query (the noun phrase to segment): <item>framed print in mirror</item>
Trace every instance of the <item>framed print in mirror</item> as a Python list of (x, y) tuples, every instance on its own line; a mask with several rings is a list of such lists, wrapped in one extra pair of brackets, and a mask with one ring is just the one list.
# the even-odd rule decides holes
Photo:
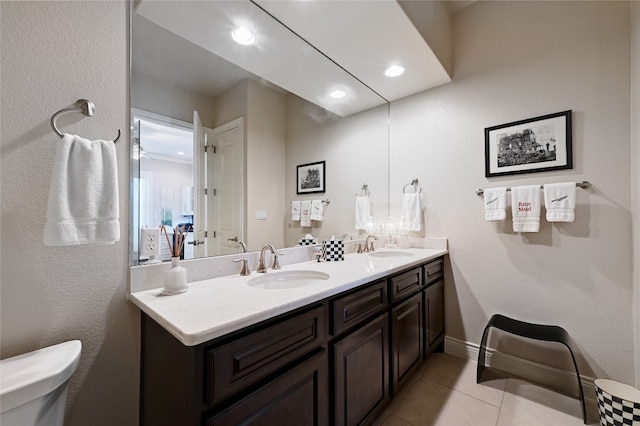
[(319, 161), (321, 162), (310, 163), (297, 166), (297, 194), (321, 193), (325, 192), (325, 161)]
[(572, 169), (572, 122), (571, 118), (572, 110), (561, 112), (485, 128), (485, 176), (489, 177), (567, 169)]

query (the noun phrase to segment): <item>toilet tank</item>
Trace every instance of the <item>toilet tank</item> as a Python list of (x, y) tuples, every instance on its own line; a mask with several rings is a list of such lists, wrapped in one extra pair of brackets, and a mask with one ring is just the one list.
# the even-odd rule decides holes
[(73, 340), (2, 360), (0, 362), (0, 426), (59, 426), (63, 426), (68, 380), (78, 367), (82, 345), (79, 340)]

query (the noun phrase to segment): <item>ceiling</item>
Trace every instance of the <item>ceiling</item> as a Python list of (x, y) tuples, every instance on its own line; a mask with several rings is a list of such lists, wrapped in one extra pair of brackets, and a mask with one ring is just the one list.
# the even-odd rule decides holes
[[(171, 84), (214, 96), (248, 77), (267, 80), (275, 86), (296, 94), (341, 116), (345, 116), (449, 82), (450, 77), (424, 38), (395, 0), (369, 1), (330, 0), (314, 1), (274, 1), (256, 0), (256, 5), (248, 1), (216, 1), (176, 2), (143, 0), (137, 4), (134, 19), (135, 35), (132, 39), (134, 69)], [(259, 41), (249, 48), (228, 42), (231, 26), (250, 21)], [(401, 77), (391, 78), (383, 76), (384, 68), (393, 63), (401, 63), (407, 70)], [(346, 89), (348, 97), (340, 101), (331, 100), (326, 94), (334, 87)], [(447, 9), (450, 14), (472, 2), (467, 1), (447, 1)], [(277, 22), (273, 17), (293, 30), (297, 36)], [(152, 50), (143, 46), (158, 46)]]

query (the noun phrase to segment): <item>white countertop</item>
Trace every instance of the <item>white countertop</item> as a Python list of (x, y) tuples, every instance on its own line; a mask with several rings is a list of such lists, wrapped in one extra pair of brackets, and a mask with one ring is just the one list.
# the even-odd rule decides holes
[[(305, 287), (286, 289), (266, 289), (254, 287), (247, 284), (250, 279), (265, 275), (254, 272), (249, 276), (231, 275), (189, 283), (188, 292), (173, 296), (160, 296), (161, 288), (130, 293), (130, 300), (143, 311), (167, 330), (186, 346), (194, 346), (248, 326), (304, 306), (342, 292), (447, 254), (447, 250), (410, 248), (397, 251), (410, 252), (414, 256), (390, 257), (380, 258), (365, 254), (347, 254), (344, 261), (326, 262), (307, 261), (284, 266), (278, 271), (269, 270), (266, 274), (283, 271), (307, 270), (324, 272), (330, 275), (329, 279), (313, 283)], [(384, 248), (377, 251), (392, 251)]]

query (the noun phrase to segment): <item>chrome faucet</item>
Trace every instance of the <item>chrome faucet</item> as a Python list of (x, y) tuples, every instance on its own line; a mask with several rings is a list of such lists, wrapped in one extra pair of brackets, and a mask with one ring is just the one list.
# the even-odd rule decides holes
[(260, 253), (258, 269), (257, 267), (256, 272), (260, 273), (264, 273), (267, 272), (267, 268), (265, 265), (264, 259), (265, 257), (265, 253), (267, 249), (271, 251), (275, 256), (276, 252), (274, 248), (271, 244), (266, 244), (268, 245), (263, 246)]
[(370, 252), (375, 251), (375, 249), (373, 241), (370, 243), (369, 244), (369, 239), (372, 238), (376, 240), (378, 240), (378, 237), (373, 234), (369, 234), (366, 238), (365, 240), (363, 252)]
[(241, 240), (234, 243), (234, 248), (239, 247), (242, 249), (242, 253), (246, 253), (247, 252), (247, 248), (245, 243)]
[(247, 276), (251, 274), (251, 272), (248, 266), (248, 259), (242, 258), (238, 258), (240, 259), (234, 259), (233, 261), (234, 263), (243, 262), (240, 274), (242, 276)]

